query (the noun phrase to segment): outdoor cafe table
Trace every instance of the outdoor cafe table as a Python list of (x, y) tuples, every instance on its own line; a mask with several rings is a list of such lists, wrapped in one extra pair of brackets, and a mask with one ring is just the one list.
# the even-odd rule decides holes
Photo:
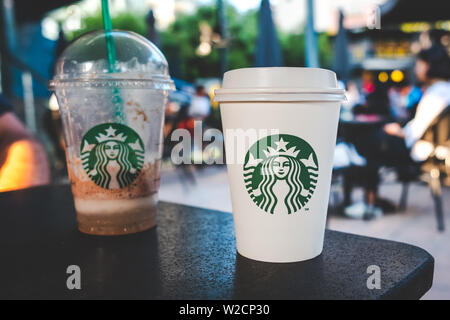
[[(47, 186), (12, 192), (0, 193), (0, 253), (0, 299), (96, 299), (115, 298), (160, 299), (418, 299), (428, 291), (432, 284), (434, 264), (434, 258), (422, 249), (406, 244), (326, 230), (324, 252), (318, 257), (305, 262), (282, 264), (263, 263), (246, 259), (236, 253), (232, 214), (163, 202), (159, 204), (157, 228), (129, 236), (106, 237), (85, 235), (77, 231), (72, 196), (68, 186)], [(66, 272), (69, 265), (78, 265), (81, 271), (81, 289), (68, 290), (66, 280), (71, 274)], [(369, 265), (379, 266), (381, 270), (381, 289), (367, 289), (367, 279), (372, 275), (366, 272)]]
[(376, 130), (391, 121), (388, 117), (372, 114), (362, 114), (358, 115), (354, 115), (349, 118), (341, 118), (339, 121), (338, 136), (347, 140), (345, 141), (351, 142), (355, 139), (365, 135), (372, 131)]

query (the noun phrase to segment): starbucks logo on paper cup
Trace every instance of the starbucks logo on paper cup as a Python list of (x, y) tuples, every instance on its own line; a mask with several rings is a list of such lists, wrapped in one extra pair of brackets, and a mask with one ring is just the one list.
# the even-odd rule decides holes
[(310, 199), (316, 187), (318, 176), (318, 164), (317, 157), (312, 147), (304, 140), (296, 136), (284, 134), (279, 134), (266, 137), (259, 140), (250, 147), (246, 155), (244, 165), (244, 183), (249, 194), (255, 204), (266, 212), (273, 214), (279, 212), (286, 212), (289, 214), (299, 211)]
[(134, 130), (127, 126), (115, 123), (104, 123), (96, 126), (90, 129), (84, 136), (81, 142), (80, 153), (84, 170), (92, 181), (101, 187), (107, 189), (117, 189), (125, 187), (135, 180), (142, 168), (144, 159), (144, 145), (141, 138)]

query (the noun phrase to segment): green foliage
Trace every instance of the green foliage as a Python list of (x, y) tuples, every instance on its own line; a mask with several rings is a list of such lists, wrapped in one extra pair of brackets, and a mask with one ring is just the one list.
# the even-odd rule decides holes
[[(172, 75), (191, 82), (199, 78), (220, 77), (220, 61), (219, 50), (214, 47), (209, 55), (199, 56), (196, 51), (200, 43), (200, 24), (207, 23), (216, 33), (218, 29), (216, 7), (212, 5), (198, 7), (197, 11), (192, 14), (184, 14), (177, 16), (176, 20), (165, 30), (160, 32), (161, 48), (168, 59)], [(229, 4), (226, 9), (227, 24), (229, 37), (228, 48), (228, 65), (229, 69), (248, 67), (253, 65), (256, 41), (258, 32), (258, 9), (248, 11), (242, 14)], [(303, 33), (289, 34), (278, 32), (285, 66), (305, 66), (305, 48), (304, 37)], [(132, 13), (120, 13), (112, 18), (113, 28), (133, 31), (144, 36), (147, 34), (147, 26), (145, 20), (145, 13), (140, 14)], [(87, 32), (104, 28), (100, 11), (90, 16), (86, 16), (82, 21), (81, 29), (66, 35), (69, 41)], [(322, 67), (329, 67), (332, 59), (332, 50), (329, 37), (324, 32), (318, 35), (319, 59)]]
[(219, 54), (217, 50), (212, 50), (211, 54), (205, 57), (198, 56), (196, 51), (200, 43), (200, 24), (205, 22), (212, 26), (216, 26), (216, 11), (214, 7), (209, 6), (199, 7), (197, 12), (193, 15), (180, 15), (168, 29), (161, 33), (161, 46), (163, 51), (170, 62), (172, 62), (171, 68), (171, 72), (189, 81), (192, 81), (200, 77), (213, 77), (218, 75), (220, 71), (220, 67)]
[(301, 67), (305, 66), (305, 38), (303, 34), (281, 34), (279, 38), (281, 43), (283, 56), (284, 62), (283, 60), (285, 66), (294, 67)]
[[(306, 61), (305, 56), (305, 38), (304, 34), (300, 33), (301, 34), (284, 34), (280, 35), (280, 39), (282, 46), (283, 55), (284, 61), (285, 66), (294, 67), (301, 67), (305, 66)], [(326, 33), (320, 33), (317, 37), (318, 46), (319, 50), (319, 63), (322, 68), (327, 68), (330, 66), (332, 57), (332, 49), (329, 37)]]
[(332, 46), (329, 36), (325, 33), (320, 33), (318, 36), (319, 59), (320, 66), (323, 68), (329, 68), (331, 67), (332, 59), (333, 55)]
[[(200, 77), (216, 77), (220, 75), (220, 58), (218, 49), (214, 48), (208, 56), (201, 56), (197, 55), (196, 51), (200, 43), (200, 23), (207, 23), (216, 33), (218, 29), (217, 20), (217, 12), (215, 6), (203, 6), (193, 15), (180, 15), (168, 29), (161, 33), (161, 43), (162, 49), (169, 61), (173, 61), (177, 66), (171, 66), (172, 70), (177, 69), (176, 76), (180, 76), (187, 81), (193, 81)], [(233, 7), (228, 6), (226, 12), (229, 36), (228, 49), (228, 65), (229, 69), (248, 67), (253, 64), (254, 46), (257, 34), (257, 11), (253, 10), (241, 15)]]
[[(212, 52), (206, 56), (198, 56), (196, 51), (200, 43), (200, 24), (207, 22), (215, 31), (217, 27), (217, 14), (215, 6), (204, 6), (192, 15), (184, 15), (178, 16), (174, 23), (161, 34), (162, 49), (171, 65), (173, 75), (192, 82), (201, 77), (220, 77), (220, 60), (218, 50), (213, 48)], [(253, 65), (258, 28), (258, 10), (251, 10), (243, 14), (236, 11), (232, 6), (228, 6), (226, 12), (229, 36), (228, 51), (228, 65), (229, 69), (249, 67)], [(289, 34), (278, 32), (285, 66), (305, 66), (305, 39), (303, 33)], [(326, 33), (318, 34), (319, 59), (322, 67), (329, 67), (332, 55), (330, 40)]]
[(258, 10), (252, 10), (243, 15), (239, 15), (233, 8), (229, 8), (227, 16), (228, 24), (228, 31), (230, 36), (228, 62), (229, 69), (235, 69), (239, 68), (250, 67), (253, 65), (254, 57), (254, 52), (257, 36), (257, 22)]
[[(114, 29), (121, 29), (135, 32), (144, 36), (147, 34), (147, 25), (145, 21), (145, 15), (137, 15), (133, 13), (124, 12), (112, 17), (112, 24)], [(66, 34), (66, 36), (69, 41), (74, 39), (85, 33), (95, 30), (103, 29), (103, 25), (101, 11), (99, 11), (92, 15), (84, 17), (81, 22), (81, 28), (73, 32)]]

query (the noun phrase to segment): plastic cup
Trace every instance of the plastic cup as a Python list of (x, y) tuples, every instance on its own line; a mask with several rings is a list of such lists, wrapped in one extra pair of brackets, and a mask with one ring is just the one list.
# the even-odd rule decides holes
[(156, 225), (156, 208), (160, 177), (160, 165), (162, 153), (162, 137), (164, 117), (164, 109), (168, 93), (174, 86), (168, 75), (168, 65), (162, 53), (150, 42), (137, 34), (121, 31), (113, 31), (109, 34), (115, 41), (116, 61), (112, 72), (108, 60), (105, 33), (101, 31), (87, 34), (70, 45), (58, 60), (55, 77), (50, 83), (50, 87), (55, 91), (59, 106), (63, 124), (68, 169), (77, 217), (79, 230), (84, 233), (100, 235), (113, 235), (126, 234), (143, 231)]
[(243, 256), (256, 260), (270, 262), (296, 262), (314, 258), (322, 252), (333, 160), (340, 106), (345, 97), (342, 90), (337, 88), (336, 76), (332, 71), (315, 68), (247, 68), (227, 72), (224, 76), (222, 88), (217, 90), (215, 98), (220, 104), (225, 141), (226, 157), (235, 228), (237, 251)]

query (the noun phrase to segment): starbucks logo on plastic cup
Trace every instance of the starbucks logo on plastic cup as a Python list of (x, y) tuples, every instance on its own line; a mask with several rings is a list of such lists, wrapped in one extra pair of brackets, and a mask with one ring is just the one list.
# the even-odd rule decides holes
[(141, 138), (134, 130), (127, 126), (115, 123), (104, 123), (96, 126), (90, 129), (84, 136), (81, 142), (80, 151), (83, 168), (91, 180), (102, 188), (109, 189), (117, 189), (122, 188), (132, 183), (139, 174), (142, 168), (144, 160), (144, 145)]
[(245, 186), (253, 202), (260, 208), (268, 213), (286, 212), (290, 214), (298, 211), (307, 204), (315, 190), (319, 174), (317, 157), (312, 147), (304, 140), (296, 136), (284, 134), (280, 134), (266, 137), (255, 142), (249, 149), (246, 155), (243, 169)]

